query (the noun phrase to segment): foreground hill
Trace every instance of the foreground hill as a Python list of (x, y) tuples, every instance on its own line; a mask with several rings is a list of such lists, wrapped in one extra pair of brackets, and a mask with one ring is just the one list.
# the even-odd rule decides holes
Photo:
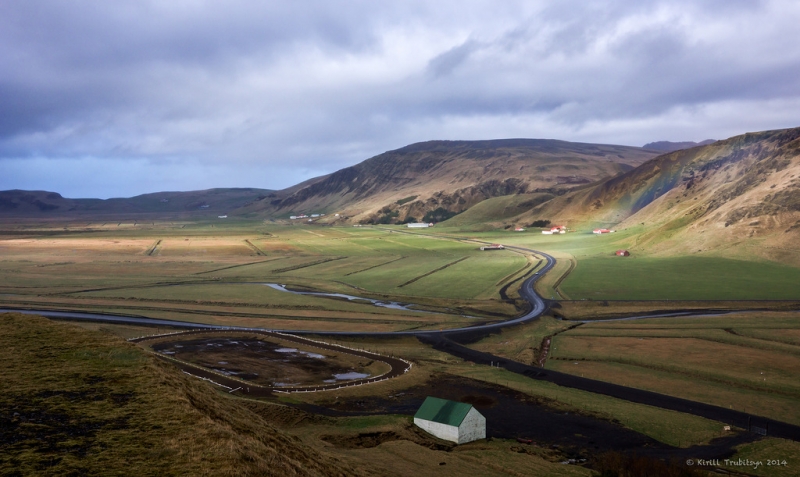
[(272, 191), (263, 189), (245, 188), (218, 188), (199, 191), (179, 192), (162, 192), (140, 195), (132, 198), (92, 199), (67, 199), (55, 192), (14, 190), (0, 191), (0, 215), (22, 217), (50, 217), (86, 215), (111, 217), (120, 215), (149, 217), (216, 216), (244, 206), (250, 203), (267, 197)]
[(704, 146), (674, 152), (660, 156), (626, 173), (556, 198), (517, 217), (515, 221), (522, 223), (539, 218), (574, 224), (582, 223), (621, 228), (644, 226), (636, 245), (658, 251), (686, 253), (724, 249), (800, 264), (800, 163), (800, 128), (745, 134)]
[(1, 372), (3, 390), (0, 397), (0, 475), (365, 475), (358, 469), (306, 447), (237, 401), (220, 396), (208, 385), (185, 375), (171, 365), (159, 361), (136, 346), (108, 334), (83, 330), (71, 325), (52, 322), (43, 318), (16, 314), (0, 314), (0, 351), (4, 364)]
[(527, 193), (545, 193), (558, 194), (580, 185), (587, 184), (625, 172), (653, 157), (659, 153), (634, 147), (577, 143), (553, 140), (509, 139), (485, 141), (433, 141), (415, 144), (381, 154), (356, 165), (308, 182), (305, 186), (279, 192), (239, 211), (243, 213), (281, 215), (317, 212), (341, 213), (340, 221), (363, 222), (397, 222), (422, 218), (426, 213), (440, 208), (450, 212), (460, 212), (490, 197)]

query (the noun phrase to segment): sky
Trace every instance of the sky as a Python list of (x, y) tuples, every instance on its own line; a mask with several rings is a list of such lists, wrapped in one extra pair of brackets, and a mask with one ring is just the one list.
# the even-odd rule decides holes
[(113, 1), (3, 0), (0, 4), (0, 189), (51, 190), (68, 197), (127, 197), (148, 192), (233, 187), (281, 188), (358, 163), (374, 155), (420, 141), (534, 138), (640, 146), (652, 141), (721, 139), (747, 132), (800, 126), (800, 2), (744, 0), (496, 1), (254, 1), (122, 0)]

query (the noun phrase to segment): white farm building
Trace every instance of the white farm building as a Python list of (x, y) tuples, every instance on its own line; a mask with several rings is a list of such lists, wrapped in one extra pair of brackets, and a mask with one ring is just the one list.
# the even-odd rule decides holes
[(414, 424), (429, 433), (439, 438), (460, 444), (486, 438), (486, 419), (472, 405), (428, 396), (414, 416)]
[(407, 226), (409, 228), (426, 228), (432, 225), (428, 223), (408, 223)]

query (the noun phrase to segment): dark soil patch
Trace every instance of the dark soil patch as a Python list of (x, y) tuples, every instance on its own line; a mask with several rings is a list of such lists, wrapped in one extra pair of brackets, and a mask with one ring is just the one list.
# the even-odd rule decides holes
[[(413, 415), (428, 395), (463, 402), (469, 402), (487, 418), (487, 437), (495, 438), (532, 440), (534, 445), (558, 450), (565, 457), (590, 459), (595, 455), (606, 452), (625, 452), (635, 449), (638, 454), (665, 459), (675, 458), (685, 455), (692, 458), (724, 458), (733, 454), (733, 446), (756, 439), (753, 434), (737, 434), (727, 438), (717, 439), (707, 446), (698, 446), (688, 449), (674, 448), (649, 437), (624, 427), (619, 423), (591, 415), (565, 411), (554, 407), (552, 402), (530, 396), (501, 386), (446, 374), (433, 376), (426, 384), (407, 389), (402, 393), (387, 397), (381, 396), (338, 399), (323, 403), (319, 406), (303, 406), (310, 410), (330, 415), (345, 415), (387, 413)], [(371, 443), (384, 439), (390, 440), (391, 436), (364, 435), (349, 438), (352, 446), (357, 442)]]
[(387, 432), (383, 432), (361, 433), (355, 436), (339, 436), (335, 435), (323, 436), (322, 439), (339, 447), (355, 449), (356, 448), (370, 448), (375, 447), (385, 442), (405, 439), (402, 435), (392, 431)]
[(354, 372), (360, 372), (372, 362), (367, 359), (342, 361), (339, 357), (341, 353), (320, 350), (308, 351), (253, 337), (218, 337), (161, 342), (153, 344), (152, 348), (161, 354), (199, 365), (226, 375), (231, 376), (265, 386), (296, 384), (318, 384), (335, 379), (333, 375)]
[(371, 448), (376, 447), (386, 442), (401, 440), (407, 440), (432, 450), (451, 451), (457, 446), (452, 443), (441, 440), (430, 435), (410, 424), (400, 431), (384, 431), (360, 433), (356, 435), (330, 435), (322, 436), (321, 439), (338, 447), (351, 449), (362, 448)]

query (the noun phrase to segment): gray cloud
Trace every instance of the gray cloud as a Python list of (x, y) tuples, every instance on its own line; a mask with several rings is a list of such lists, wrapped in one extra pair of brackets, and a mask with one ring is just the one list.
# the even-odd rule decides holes
[(8, 0), (0, 6), (0, 189), (21, 187), (48, 188), (89, 196), (109, 193), (87, 180), (83, 189), (74, 187), (80, 176), (73, 173), (91, 164), (93, 177), (111, 182), (127, 179), (129, 193), (229, 185), (282, 188), (313, 175), (332, 171), (386, 150), (428, 139), (480, 139), (502, 137), (540, 137), (639, 145), (655, 140), (695, 140), (726, 137), (746, 131), (797, 126), (800, 101), (800, 50), (796, 49), (800, 8), (791, 2), (771, 1), (756, 2), (626, 1), (598, 4), (575, 1), (545, 2), (399, 2), (388, 6), (378, 2), (213, 2), (173, 1), (68, 2)]

